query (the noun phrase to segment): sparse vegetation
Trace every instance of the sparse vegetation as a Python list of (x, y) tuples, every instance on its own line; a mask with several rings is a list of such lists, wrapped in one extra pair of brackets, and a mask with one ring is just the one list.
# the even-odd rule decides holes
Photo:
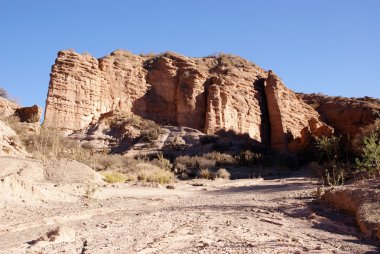
[(128, 179), (133, 179), (135, 178), (140, 181), (149, 182), (154, 182), (162, 184), (169, 183), (173, 182), (175, 178), (173, 172), (169, 171), (170, 170), (163, 169), (148, 163), (141, 163), (133, 170), (128, 173), (127, 176)]
[(200, 170), (198, 174), (199, 177), (202, 178), (206, 179), (211, 180), (215, 179), (216, 175), (208, 169), (207, 168), (204, 168), (200, 169)]
[(217, 59), (220, 65), (221, 65), (227, 68), (228, 69), (230, 69), (234, 67), (236, 68), (240, 68), (244, 67), (248, 65), (255, 65), (252, 63), (239, 56), (231, 54), (223, 53), (215, 53), (212, 55), (208, 57), (213, 57)]
[(368, 174), (369, 177), (372, 177), (380, 173), (380, 134), (379, 121), (377, 121), (371, 133), (366, 137), (364, 137), (363, 142), (361, 157), (356, 159), (356, 163), (357, 171)]
[(87, 183), (86, 185), (85, 192), (83, 196), (84, 196), (84, 198), (88, 199), (92, 199), (95, 193), (99, 187), (99, 186), (94, 183)]
[(229, 179), (231, 175), (225, 168), (221, 168), (216, 172), (216, 176), (219, 178), (225, 179)]
[(0, 97), (7, 99), (8, 99), (8, 95), (7, 91), (3, 88), (0, 87)]
[(127, 178), (124, 174), (117, 172), (107, 172), (103, 173), (105, 180), (107, 183), (122, 183), (126, 181), (127, 179)]
[(334, 136), (329, 137), (325, 136), (326, 137), (316, 138), (316, 144), (321, 156), (320, 159), (324, 172), (323, 179), (326, 184), (331, 186), (342, 185), (344, 184), (345, 176), (345, 166), (342, 161), (341, 150), (341, 138)]
[(64, 137), (58, 129), (42, 126), (39, 133), (31, 133), (27, 135), (21, 135), (24, 144), (27, 150), (32, 153), (35, 158), (42, 159), (71, 158), (82, 162), (84, 159), (83, 157), (87, 155), (77, 142)]

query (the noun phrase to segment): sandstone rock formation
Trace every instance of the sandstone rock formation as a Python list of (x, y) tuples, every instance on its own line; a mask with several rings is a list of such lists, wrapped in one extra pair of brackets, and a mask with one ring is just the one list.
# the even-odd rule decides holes
[(319, 120), (319, 115), (310, 107), (297, 98), (293, 92), (287, 89), (275, 75), (269, 74), (261, 68), (239, 57), (228, 55), (213, 56), (202, 58), (190, 58), (173, 53), (166, 53), (152, 57), (138, 56), (126, 51), (118, 50), (105, 57), (97, 59), (89, 55), (82, 55), (70, 50), (65, 50), (59, 52), (52, 70), (46, 106), (45, 121), (47, 125), (58, 127), (68, 132), (85, 128), (91, 123), (96, 123), (102, 114), (115, 110), (130, 112), (161, 123), (194, 128), (211, 135), (220, 131), (233, 131), (238, 134), (247, 134), (259, 143), (270, 145), (279, 150), (287, 150), (292, 140), (298, 139), (290, 148), (295, 150), (308, 143), (309, 134), (330, 133), (330, 129)]
[(11, 101), (4, 98), (0, 97), (0, 116), (8, 117), (9, 116), (13, 115), (16, 109), (20, 107), (15, 103)]
[(380, 239), (380, 189), (378, 188), (380, 185), (380, 177), (375, 179), (369, 179), (343, 186), (328, 189), (323, 196), (324, 200), (331, 204), (337, 208), (345, 210), (356, 216), (357, 222), (362, 232), (371, 237)]
[(351, 140), (355, 140), (357, 135), (360, 135), (362, 129), (374, 123), (376, 119), (380, 119), (380, 100), (368, 97), (360, 98), (353, 98), (335, 97), (318, 94), (301, 94), (301, 93), (296, 96), (301, 99), (318, 111), (324, 122), (333, 127), (337, 135), (347, 135)]
[(14, 130), (6, 124), (4, 122), (0, 121), (0, 156), (9, 156), (24, 157), (29, 154), (26, 152)]
[(265, 86), (265, 93), (267, 97), (267, 101), (270, 120), (271, 132), (271, 147), (283, 151), (288, 149), (296, 151), (306, 147), (311, 136), (315, 136), (319, 137), (323, 135), (327, 136), (333, 134), (333, 129), (321, 121), (319, 115), (315, 110), (298, 98), (294, 92), (286, 88), (278, 76), (271, 71), (269, 71)]
[(14, 113), (15, 115), (19, 117), (21, 122), (25, 122), (32, 123), (39, 122), (40, 119), (42, 115), (42, 108), (36, 105), (29, 107), (25, 107), (17, 108)]

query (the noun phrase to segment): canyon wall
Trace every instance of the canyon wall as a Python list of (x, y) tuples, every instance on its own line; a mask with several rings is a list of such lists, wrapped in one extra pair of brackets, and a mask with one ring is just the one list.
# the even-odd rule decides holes
[(321, 116), (324, 121), (335, 129), (336, 134), (341, 135), (349, 135), (352, 139), (359, 133), (361, 129), (374, 123), (376, 119), (380, 119), (380, 100), (371, 97), (357, 98), (351, 98), (328, 96), (320, 94), (304, 94), (298, 93), (297, 97), (303, 100), (317, 111)]
[(307, 144), (311, 135), (331, 133), (332, 129), (322, 122), (318, 113), (296, 96), (294, 92), (286, 88), (277, 76), (240, 57), (225, 54), (200, 58), (191, 58), (170, 52), (153, 56), (139, 56), (126, 51), (118, 50), (105, 57), (97, 59), (87, 54), (79, 54), (70, 50), (59, 51), (55, 64), (52, 68), (45, 113), (45, 124), (60, 128), (68, 133), (82, 129), (98, 120), (101, 114), (114, 110), (130, 112), (159, 123), (191, 127), (211, 135), (223, 131), (232, 131), (238, 134), (247, 134), (256, 141), (282, 151), (289, 150), (296, 150)]
[(265, 91), (267, 98), (270, 119), (271, 133), (271, 147), (280, 150), (292, 150), (296, 151), (304, 148), (307, 146), (311, 136), (331, 136), (334, 130), (321, 121), (320, 116), (313, 108), (298, 98), (294, 92), (287, 88), (285, 86), (278, 76), (271, 71), (269, 71), (265, 86)]

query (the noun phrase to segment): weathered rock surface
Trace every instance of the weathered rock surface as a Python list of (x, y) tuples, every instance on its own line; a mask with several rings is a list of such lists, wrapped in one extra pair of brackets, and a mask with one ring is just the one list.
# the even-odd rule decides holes
[(5, 123), (0, 120), (0, 156), (9, 156), (24, 157), (29, 154), (25, 151), (25, 150), (21, 143), (21, 142), (18, 137), (14, 130)]
[(271, 131), (271, 146), (278, 150), (299, 150), (307, 146), (311, 136), (318, 136), (316, 137), (333, 134), (333, 129), (321, 121), (318, 113), (313, 108), (306, 104), (301, 100), (297, 98), (296, 94), (285, 86), (278, 76), (271, 71), (269, 71), (265, 84), (265, 90), (269, 114)]
[(9, 116), (13, 115), (16, 109), (19, 108), (19, 105), (11, 101), (4, 98), (0, 97), (0, 116), (8, 117)]
[(217, 136), (207, 136), (203, 133), (195, 129), (187, 127), (164, 125), (160, 126), (150, 120), (143, 119), (139, 116), (116, 111), (112, 111), (101, 115), (98, 122), (91, 124), (83, 130), (77, 131), (69, 135), (70, 138), (79, 141), (80, 145), (85, 148), (97, 151), (109, 151), (113, 153), (117, 153), (132, 157), (137, 156), (146, 156), (155, 155), (161, 153), (170, 158), (176, 157), (182, 155), (202, 155), (211, 152), (216, 147), (223, 148), (234, 154), (238, 155), (240, 151), (248, 149), (253, 146), (253, 142), (248, 143), (246, 138), (245, 140), (241, 137), (237, 139), (233, 138), (227, 138), (229, 144), (225, 144), (224, 137), (230, 133), (224, 133)]
[(42, 108), (36, 105), (34, 105), (30, 107), (25, 107), (17, 108), (14, 113), (15, 115), (19, 117), (21, 122), (34, 123), (39, 121), (42, 115)]
[(380, 100), (368, 97), (360, 98), (353, 98), (335, 97), (318, 94), (297, 94), (297, 96), (318, 111), (324, 122), (325, 122), (334, 128), (336, 134), (341, 135), (349, 135), (351, 140), (355, 140), (357, 135), (360, 135), (362, 129), (374, 123), (376, 119), (380, 119)]
[[(329, 128), (319, 120), (319, 115), (310, 107), (297, 98), (294, 93), (286, 88), (278, 78), (269, 77), (267, 81), (270, 87), (265, 88), (265, 81), (269, 74), (261, 68), (239, 57), (227, 55), (213, 56), (202, 58), (190, 58), (173, 53), (166, 53), (152, 57), (142, 57), (126, 51), (118, 50), (103, 58), (96, 59), (89, 55), (81, 55), (68, 49), (59, 52), (52, 70), (46, 106), (45, 123), (70, 132), (85, 128), (91, 123), (96, 123), (102, 114), (115, 110), (129, 112), (160, 123), (193, 128), (208, 134), (212, 134), (222, 131), (232, 131), (238, 134), (248, 134), (253, 140), (266, 145), (272, 144), (277, 149), (286, 150), (292, 139), (298, 139), (290, 148), (295, 150), (308, 143), (309, 134), (331, 132)], [(280, 101), (274, 98), (280, 95)], [(269, 99), (271, 106), (266, 105)], [(290, 105), (297, 105), (288, 109)], [(273, 123), (275, 128), (271, 129)]]
[(356, 216), (357, 222), (362, 232), (363, 232), (369, 236), (380, 239), (380, 178), (375, 179), (370, 179), (348, 185), (328, 189), (323, 196), (324, 200), (336, 207), (344, 210)]

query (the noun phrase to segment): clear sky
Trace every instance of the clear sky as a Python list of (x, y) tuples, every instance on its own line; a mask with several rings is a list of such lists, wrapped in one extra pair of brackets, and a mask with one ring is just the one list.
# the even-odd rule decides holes
[(0, 86), (4, 88), (23, 105), (37, 104), (44, 107), (49, 80), (49, 73), (59, 50), (72, 48), (81, 53), (87, 52), (99, 58), (117, 49), (126, 49), (136, 53), (172, 51), (190, 56), (204, 56), (219, 52), (224, 52), (239, 55), (267, 69), (272, 69), (281, 77), (289, 88), (301, 92), (321, 92), (325, 94), (360, 97), (365, 95), (380, 98), (380, 1), (376, 0), (259, 0), (150, 0), (129, 1), (113, 0), (67, 0), (61, 1), (43, 0), (0, 0)]

